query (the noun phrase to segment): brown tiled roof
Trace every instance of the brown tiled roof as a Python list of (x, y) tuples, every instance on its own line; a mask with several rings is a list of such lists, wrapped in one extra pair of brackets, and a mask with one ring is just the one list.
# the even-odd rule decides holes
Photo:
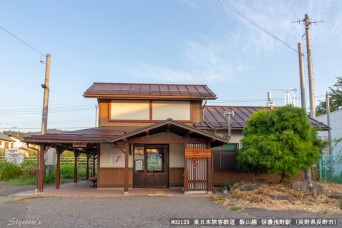
[(176, 84), (155, 84), (121, 83), (95, 83), (84, 92), (83, 96), (89, 98), (119, 99), (148, 99), (189, 100), (202, 100), (207, 99), (209, 100), (216, 99), (216, 95), (209, 89), (207, 85), (198, 85)]
[[(246, 125), (246, 120), (255, 112), (262, 109), (265, 110), (269, 109), (269, 107), (265, 107), (233, 106), (206, 106), (204, 109), (204, 119), (205, 121), (193, 124), (200, 129), (209, 129), (213, 127), (219, 129), (227, 129), (227, 117), (223, 116), (225, 111), (231, 112), (232, 111), (234, 112), (234, 116), (231, 117), (231, 124), (233, 130), (242, 130)], [(312, 126), (320, 130), (329, 130), (329, 127), (323, 123), (313, 119), (309, 118), (309, 120)]]
[(24, 137), (24, 141), (30, 143), (69, 143), (78, 142), (99, 143), (103, 143), (108, 142), (111, 138), (116, 137), (130, 131), (131, 131), (136, 129), (140, 127), (121, 127), (123, 126), (118, 127), (112, 126), (114, 127), (102, 127), (85, 129), (74, 131), (69, 131), (58, 133), (53, 133), (55, 134), (50, 133), (43, 135), (33, 135), (26, 137)]
[(35, 135), (23, 138), (25, 142), (34, 144), (51, 143), (51, 144), (58, 143), (70, 144), (74, 142), (101, 143), (115, 142), (133, 137), (139, 137), (146, 136), (146, 132), (149, 132), (150, 135), (162, 132), (166, 132), (167, 130), (175, 134), (182, 135), (188, 135), (197, 138), (210, 138), (212, 146), (223, 145), (221, 144), (227, 143), (226, 139), (213, 133), (201, 130), (189, 125), (178, 122), (170, 119), (143, 127), (102, 127), (79, 130), (79, 131), (64, 132), (55, 134)]

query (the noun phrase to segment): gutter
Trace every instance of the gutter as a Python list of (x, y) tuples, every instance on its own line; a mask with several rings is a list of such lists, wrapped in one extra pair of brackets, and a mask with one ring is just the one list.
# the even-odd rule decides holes
[(204, 109), (207, 103), (207, 98), (205, 98), (205, 103), (203, 104), (202, 111), (202, 118), (205, 123), (211, 128), (214, 130), (214, 133), (216, 136), (217, 132), (217, 128), (216, 128), (209, 123), (205, 118), (204, 113)]

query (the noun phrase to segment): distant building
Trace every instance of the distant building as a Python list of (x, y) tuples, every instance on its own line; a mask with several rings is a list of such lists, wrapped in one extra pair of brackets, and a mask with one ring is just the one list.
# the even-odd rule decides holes
[(9, 149), (14, 147), (15, 140), (6, 135), (2, 133), (0, 133), (0, 148), (5, 149)]

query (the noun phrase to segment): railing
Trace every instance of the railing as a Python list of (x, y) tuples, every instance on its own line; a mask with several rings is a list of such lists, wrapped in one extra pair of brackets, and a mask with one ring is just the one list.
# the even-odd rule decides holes
[[(72, 164), (73, 166), (75, 158), (73, 157), (61, 157), (61, 165), (68, 164)], [(86, 166), (86, 157), (79, 157), (77, 160), (78, 166)], [(33, 157), (24, 157), (24, 161), (30, 161), (35, 162), (37, 161), (37, 157), (35, 156), (31, 156)], [(6, 160), (5, 156), (0, 156), (0, 162), (5, 162)], [(92, 167), (93, 163), (93, 158), (89, 159), (89, 167)]]
[(320, 179), (327, 182), (331, 182), (335, 183), (342, 184), (342, 155), (340, 154), (336, 154), (332, 155), (324, 154), (321, 159), (319, 163), (319, 169)]

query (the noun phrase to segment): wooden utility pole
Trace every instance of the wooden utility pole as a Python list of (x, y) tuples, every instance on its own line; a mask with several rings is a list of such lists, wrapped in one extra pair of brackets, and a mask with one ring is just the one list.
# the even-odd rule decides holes
[[(50, 54), (46, 54), (46, 62), (45, 79), (45, 83), (41, 85), (44, 90), (43, 109), (42, 117), (41, 134), (46, 134), (47, 130), (47, 122), (48, 112), (49, 92), (49, 87), (50, 67), (50, 58), (51, 58)], [(46, 147), (44, 146), (40, 146), (40, 150), (37, 156), (38, 157), (38, 161), (39, 167), (38, 173), (37, 188), (38, 192), (43, 192), (44, 174), (45, 167), (44, 160), (44, 155), (46, 151)]]
[(302, 47), (301, 43), (298, 43), (298, 47), (299, 63), (300, 82), (301, 92), (301, 107), (306, 110), (306, 103), (305, 86), (304, 69), (303, 56), (302, 51)]
[(41, 85), (44, 90), (43, 109), (42, 117), (41, 134), (46, 134), (47, 130), (47, 124), (48, 112), (49, 94), (49, 86), (50, 68), (50, 60), (51, 56), (52, 55), (48, 54), (46, 56), (46, 64), (45, 79), (45, 83)]

